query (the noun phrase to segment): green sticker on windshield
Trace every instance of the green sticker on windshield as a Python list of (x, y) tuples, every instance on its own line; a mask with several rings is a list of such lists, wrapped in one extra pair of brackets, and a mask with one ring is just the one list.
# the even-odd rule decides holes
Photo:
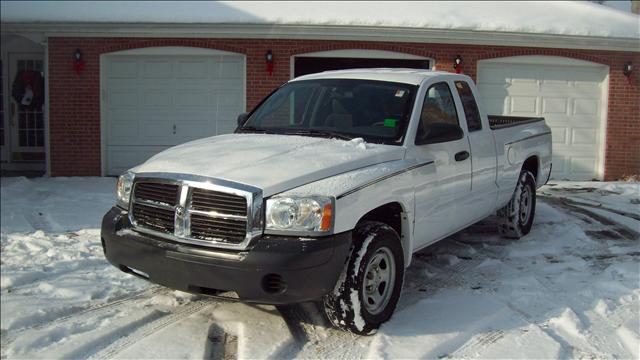
[(387, 127), (396, 127), (397, 125), (398, 120), (396, 119), (384, 119), (384, 126)]

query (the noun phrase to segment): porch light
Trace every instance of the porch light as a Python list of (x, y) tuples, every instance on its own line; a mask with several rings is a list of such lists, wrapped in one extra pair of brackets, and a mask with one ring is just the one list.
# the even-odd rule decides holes
[(84, 69), (85, 64), (83, 59), (81, 50), (78, 48), (74, 51), (73, 58), (73, 68), (77, 75), (81, 75), (80, 74)]
[(273, 61), (273, 55), (272, 50), (268, 50), (265, 56), (266, 64), (266, 69), (269, 75), (272, 75), (273, 73), (274, 66)]
[(462, 59), (460, 55), (457, 55), (454, 60), (453, 68), (454, 68), (456, 73), (459, 74), (461, 73), (461, 64), (463, 60)]
[(623, 74), (627, 77), (629, 77), (631, 74), (633, 70), (633, 66), (631, 62), (627, 62), (623, 67)]

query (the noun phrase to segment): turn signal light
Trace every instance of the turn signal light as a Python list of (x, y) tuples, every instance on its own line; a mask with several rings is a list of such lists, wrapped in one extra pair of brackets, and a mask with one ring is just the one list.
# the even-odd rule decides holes
[(333, 213), (332, 206), (331, 204), (325, 204), (323, 208), (322, 214), (322, 218), (321, 223), (319, 229), (321, 231), (326, 231), (330, 230)]

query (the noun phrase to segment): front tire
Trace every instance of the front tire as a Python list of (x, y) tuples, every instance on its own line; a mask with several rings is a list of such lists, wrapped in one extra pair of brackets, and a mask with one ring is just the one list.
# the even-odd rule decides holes
[(518, 239), (526, 235), (530, 232), (535, 217), (536, 199), (536, 185), (535, 178), (531, 172), (523, 170), (520, 174), (513, 196), (509, 203), (498, 211), (497, 214), (500, 219), (498, 229), (501, 235), (507, 238)]
[(324, 297), (323, 302), (326, 315), (333, 325), (344, 330), (363, 335), (373, 334), (378, 328), (392, 316), (400, 296), (404, 277), (404, 257), (399, 237), (395, 230), (384, 223), (368, 221), (359, 225), (354, 232), (350, 255), (343, 271), (333, 291)]

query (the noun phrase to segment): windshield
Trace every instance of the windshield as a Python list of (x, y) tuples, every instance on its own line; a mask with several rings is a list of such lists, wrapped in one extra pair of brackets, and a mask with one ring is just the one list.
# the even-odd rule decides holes
[(368, 142), (401, 145), (403, 140), (409, 119), (417, 86), (407, 84), (377, 81), (349, 79), (322, 79), (291, 82), (281, 87), (258, 106), (238, 132), (262, 132), (297, 135), (334, 137), (343, 139), (362, 138)]

